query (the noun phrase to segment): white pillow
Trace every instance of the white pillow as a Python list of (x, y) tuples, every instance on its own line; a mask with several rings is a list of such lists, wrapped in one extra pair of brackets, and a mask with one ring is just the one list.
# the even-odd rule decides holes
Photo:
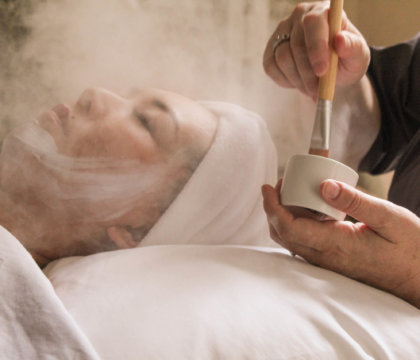
[(418, 359), (420, 348), (418, 338), (420, 327), (420, 311), (407, 303), (391, 295), (331, 272), (310, 265), (287, 254), (282, 249), (230, 246), (168, 245), (123, 250), (84, 257), (63, 259), (48, 266), (45, 271), (58, 295), (103, 359), (324, 359)]

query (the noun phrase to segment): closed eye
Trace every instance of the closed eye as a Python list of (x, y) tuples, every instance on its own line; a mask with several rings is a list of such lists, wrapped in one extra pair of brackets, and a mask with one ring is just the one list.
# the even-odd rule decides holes
[(134, 113), (135, 118), (140, 122), (142, 126), (148, 130), (149, 132), (151, 131), (151, 127), (148, 119), (144, 114), (135, 110)]

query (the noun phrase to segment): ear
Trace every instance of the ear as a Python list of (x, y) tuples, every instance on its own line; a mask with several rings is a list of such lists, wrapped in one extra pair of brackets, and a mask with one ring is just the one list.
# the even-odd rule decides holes
[(135, 247), (138, 245), (136, 241), (135, 242), (132, 235), (125, 227), (121, 226), (112, 226), (108, 228), (107, 227), (107, 232), (108, 236), (115, 244), (119, 249), (127, 249)]

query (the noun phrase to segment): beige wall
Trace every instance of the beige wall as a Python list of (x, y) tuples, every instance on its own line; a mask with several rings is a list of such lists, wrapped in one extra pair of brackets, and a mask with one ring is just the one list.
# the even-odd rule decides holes
[[(370, 45), (386, 46), (410, 38), (418, 32), (420, 32), (420, 0), (344, 0), (344, 8), (351, 20), (362, 32)], [(279, 9), (283, 12), (287, 9), (290, 9), (298, 3), (304, 1), (317, 1), (315, 0), (269, 0), (273, 18), (277, 21), (282, 17), (278, 15)]]
[(390, 45), (410, 38), (418, 32), (420, 32), (420, 0), (344, 0), (344, 7), (352, 21), (362, 32), (370, 45)]

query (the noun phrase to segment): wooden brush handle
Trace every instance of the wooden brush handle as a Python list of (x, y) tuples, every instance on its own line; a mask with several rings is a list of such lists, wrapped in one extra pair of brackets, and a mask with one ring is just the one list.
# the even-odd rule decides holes
[(330, 63), (329, 68), (326, 74), (320, 78), (318, 92), (318, 98), (325, 100), (333, 100), (336, 80), (337, 73), (338, 59), (337, 55), (333, 49), (332, 43), (335, 35), (341, 30), (341, 25), (343, 6), (343, 0), (330, 0), (329, 21), (329, 47), (331, 51), (330, 54)]

